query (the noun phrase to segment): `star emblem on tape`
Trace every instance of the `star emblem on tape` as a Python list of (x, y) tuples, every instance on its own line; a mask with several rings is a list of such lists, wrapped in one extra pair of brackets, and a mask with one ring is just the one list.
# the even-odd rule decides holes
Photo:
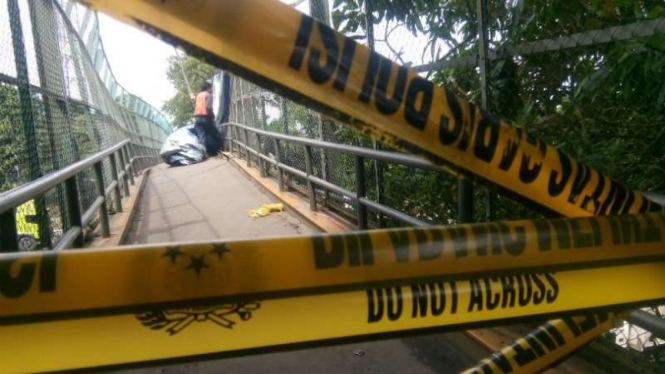
[(226, 248), (226, 243), (217, 243), (213, 244), (213, 249), (209, 252), (217, 255), (219, 260), (221, 260), (224, 254), (228, 252), (230, 252), (230, 250)]
[(183, 270), (188, 271), (190, 270), (195, 273), (197, 277), (204, 273), (204, 269), (212, 267), (212, 263), (222, 261), (223, 257), (228, 255), (232, 250), (228, 248), (226, 243), (213, 243), (211, 250), (204, 252), (183, 250), (183, 247), (179, 246), (167, 246), (160, 257), (170, 262), (170, 265), (176, 265), (184, 263), (178, 259), (181, 257), (186, 260), (186, 265)]
[(171, 261), (174, 265), (178, 256), (184, 256), (185, 254), (180, 251), (179, 247), (175, 246), (168, 246), (170, 247), (166, 247), (166, 252), (160, 257), (166, 257), (170, 258)]
[(192, 255), (190, 255), (190, 262), (186, 269), (195, 271), (197, 276), (199, 276), (202, 270), (209, 267), (209, 265), (205, 263), (205, 255), (196, 256)]

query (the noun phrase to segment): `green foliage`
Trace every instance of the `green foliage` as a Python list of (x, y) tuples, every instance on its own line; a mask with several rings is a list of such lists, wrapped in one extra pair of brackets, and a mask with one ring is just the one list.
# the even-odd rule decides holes
[(196, 95), (202, 83), (212, 78), (214, 71), (213, 67), (193, 57), (176, 55), (169, 58), (169, 66), (167, 72), (167, 77), (176, 90), (176, 94), (163, 105), (162, 110), (172, 117), (174, 127), (181, 127), (191, 120), (192, 114), (194, 108), (192, 99), (189, 94), (185, 80), (182, 73), (181, 66), (184, 70), (191, 87), (193, 94)]
[(0, 87), (0, 120), (0, 191), (5, 191), (16, 186), (19, 181), (25, 178), (24, 171), (21, 162), (24, 156), (24, 148), (25, 141), (20, 127), (22, 123), (19, 103), (18, 92), (14, 86), (1, 84)]
[[(535, 53), (492, 61), (488, 72), (490, 112), (563, 150), (632, 189), (665, 193), (665, 36), (657, 35), (551, 52)], [(490, 48), (498, 50), (506, 46), (632, 23), (638, 20), (653, 19), (665, 15), (662, 2), (650, 1), (504, 1), (492, 0), (487, 10)], [(450, 49), (448, 57), (477, 55), (478, 45), (475, 2), (456, 0), (447, 1), (439, 0), (375, 0), (374, 24), (385, 21), (403, 22), (409, 31), (426, 35), (432, 47), (437, 42), (444, 42)], [(392, 207), (444, 223), (455, 219), (456, 179), (389, 166), (385, 168), (386, 203)], [(432, 72), (432, 80), (475, 102), (480, 102), (480, 79), (476, 68), (452, 68)], [(364, 32), (364, 0), (338, 0), (334, 2), (333, 21), (336, 28), (347, 34)], [(498, 220), (533, 217), (534, 213), (505, 197), (499, 197), (494, 205)], [(481, 219), (484, 208), (482, 199), (483, 189), (476, 189), (476, 219)], [(340, 139), (351, 140), (353, 135), (340, 135)]]

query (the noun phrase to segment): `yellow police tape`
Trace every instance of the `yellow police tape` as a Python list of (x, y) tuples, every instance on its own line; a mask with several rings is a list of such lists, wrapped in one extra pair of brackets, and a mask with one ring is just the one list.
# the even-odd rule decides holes
[[(602, 307), (606, 305), (665, 300), (665, 262), (570, 271), (438, 282), (378, 288), (358, 291), (268, 300), (237, 300), (203, 307), (143, 310), (139, 313), (0, 326), (0, 352), (1, 372), (27, 372), (60, 370), (172, 358), (213, 353), (236, 352), (282, 345), (375, 335), (431, 329), (456, 330), (473, 327), (499, 325), (522, 321), (525, 317)], [(546, 334), (535, 336), (548, 351), (557, 351), (553, 347), (565, 347), (575, 337), (546, 328)], [(586, 324), (576, 319), (576, 333), (597, 331), (589, 328), (598, 322), (592, 318)], [(532, 356), (509, 358), (523, 365)], [(103, 297), (104, 287), (99, 285), (99, 295)], [(532, 343), (531, 348), (540, 356), (536, 346)], [(496, 365), (504, 365), (501, 358)]]
[(463, 372), (462, 374), (492, 374), (527, 373), (539, 372), (545, 367), (552, 365), (568, 353), (578, 348), (591, 339), (617, 324), (625, 318), (627, 313), (616, 314), (612, 313), (600, 313), (581, 316), (563, 318), (548, 322), (486, 359), (476, 366)]
[(545, 271), (659, 260), (665, 259), (665, 213), (635, 215), (507, 222), (425, 228), (413, 228), (321, 235), (211, 243), (173, 244), (79, 251), (22, 253), (0, 257), (0, 319), (54, 313), (108, 309), (193, 300), (259, 294), (263, 297), (278, 293), (311, 292), (343, 286), (365, 287), (373, 282), (390, 282), (426, 279), (448, 280), (457, 277), (486, 276), (519, 272)]
[[(304, 104), (308, 105), (396, 147), (422, 155), (442, 167), (448, 164), (477, 179), (495, 184), (500, 189), (545, 212), (554, 212), (567, 216), (577, 216), (643, 212), (661, 209), (640, 195), (628, 190), (548, 145), (487, 115), (474, 106), (394, 63), (279, 2), (268, 0), (202, 0), (194, 2), (180, 2), (152, 0), (86, 0), (88, 4), (128, 22), (142, 27), (172, 44), (182, 46), (191, 54)], [(580, 335), (576, 339), (589, 339), (588, 335)]]
[(490, 183), (543, 211), (558, 213), (565, 216), (579, 216), (645, 212), (660, 209), (638, 193), (630, 191), (547, 144), (490, 116), (479, 108), (411, 71), (374, 52), (328, 27), (280, 2), (272, 0), (208, 0), (186, 1), (134, 0), (81, 0), (92, 7), (151, 32), (166, 42), (183, 48), (190, 54), (285, 96), (314, 108), (395, 147), (421, 155), (438, 165), (448, 164), (471, 176)]

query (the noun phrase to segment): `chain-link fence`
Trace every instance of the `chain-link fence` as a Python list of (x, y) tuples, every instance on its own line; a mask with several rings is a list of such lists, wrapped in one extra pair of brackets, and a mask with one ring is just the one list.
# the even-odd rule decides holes
[[(391, 59), (412, 67), (423, 76), (454, 91), (513, 124), (575, 156), (582, 162), (614, 178), (630, 189), (663, 193), (665, 189), (665, 20), (665, 7), (654, 2), (584, 2), (479, 0), (475, 2), (411, 1), (343, 1), (311, 0), (290, 2), (298, 9), (332, 25), (340, 31)], [(446, 224), (460, 222), (462, 210), (473, 211), (473, 221), (536, 218), (538, 214), (509, 199), (445, 174), (390, 164), (365, 161), (367, 197), (427, 222)], [(345, 144), (376, 147), (371, 140), (341, 126), (311, 110), (236, 78), (232, 90), (231, 121), (270, 131)], [(322, 150), (312, 155), (314, 175), (348, 190), (355, 191), (354, 157)], [(357, 208), (352, 201), (329, 191), (319, 197), (327, 207), (353, 219)], [(635, 326), (628, 324), (621, 329), (615, 330), (604, 341), (622, 340), (622, 347), (644, 347), (643, 334), (634, 333)], [(282, 146), (281, 162), (300, 170), (305, 170), (304, 150)], [(652, 339), (646, 351), (653, 362), (662, 362), (664, 356), (661, 341)], [(400, 224), (370, 214), (370, 226), (392, 226)], [(291, 188), (305, 192), (306, 182), (290, 175)], [(262, 140), (261, 149), (274, 157), (275, 149), (271, 140)], [(460, 204), (460, 192), (472, 193), (473, 200)], [(258, 139), (250, 139), (252, 147), (256, 147)]]
[[(171, 130), (170, 125), (159, 112), (123, 89), (114, 79), (102, 48), (95, 14), (70, 1), (38, 0), (6, 0), (6, 10), (0, 12), (0, 123), (0, 192), (6, 191), (83, 159), (128, 138), (137, 144), (152, 148), (158, 148)], [(17, 207), (16, 214), (20, 246), (27, 249), (35, 246), (50, 247), (70, 226), (64, 188), (60, 186), (42, 196)], [(96, 198), (94, 173), (90, 170), (78, 178), (81, 205), (85, 211)], [(104, 163), (104, 175), (107, 185), (111, 182), (111, 166), (108, 160)]]

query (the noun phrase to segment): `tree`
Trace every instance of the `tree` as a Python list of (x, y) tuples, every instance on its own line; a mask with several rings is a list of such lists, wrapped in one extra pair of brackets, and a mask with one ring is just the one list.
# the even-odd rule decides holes
[(163, 105), (162, 110), (173, 118), (172, 123), (174, 127), (180, 127), (185, 125), (191, 120), (194, 107), (188, 91), (187, 85), (182, 73), (183, 69), (195, 95), (203, 82), (213, 77), (214, 71), (213, 67), (197, 59), (187, 56), (175, 55), (169, 58), (169, 66), (167, 72), (167, 77), (176, 90), (176, 94)]
[(13, 86), (2, 84), (0, 87), (0, 102), (2, 105), (0, 108), (0, 191), (6, 191), (26, 180), (27, 167), (25, 162), (25, 139), (21, 130), (22, 123), (18, 93), (17, 89)]
[[(665, 56), (665, 35), (646, 37), (549, 52), (527, 54), (491, 61), (489, 76), (491, 105), (489, 111), (549, 143), (634, 190), (665, 192)], [(490, 0), (488, 10), (490, 48), (496, 50), (521, 43), (628, 24), (638, 21), (663, 17), (665, 9), (656, 1), (614, 1), (578, 2), (544, 1), (510, 1)], [(391, 21), (400, 24), (414, 34), (420, 33), (429, 38), (430, 45), (443, 43), (449, 47), (448, 58), (477, 55), (478, 45), (475, 2), (456, 0), (374, 0), (374, 24)], [(433, 176), (410, 175), (387, 168), (385, 173), (386, 187), (396, 191), (386, 203), (407, 212), (414, 200), (412, 191), (456, 190), (456, 185), (451, 181)], [(435, 70), (429, 78), (474, 102), (479, 101), (481, 87), (475, 66)], [(338, 29), (348, 34), (364, 34), (364, 0), (338, 0), (334, 2), (333, 21)], [(528, 209), (502, 197), (496, 204), (497, 218), (506, 219), (534, 217)], [(441, 207), (447, 202), (432, 198), (421, 201), (422, 210), (440, 218), (448, 214), (450, 218), (455, 218), (455, 210)], [(482, 200), (477, 198), (477, 212), (482, 212)]]

